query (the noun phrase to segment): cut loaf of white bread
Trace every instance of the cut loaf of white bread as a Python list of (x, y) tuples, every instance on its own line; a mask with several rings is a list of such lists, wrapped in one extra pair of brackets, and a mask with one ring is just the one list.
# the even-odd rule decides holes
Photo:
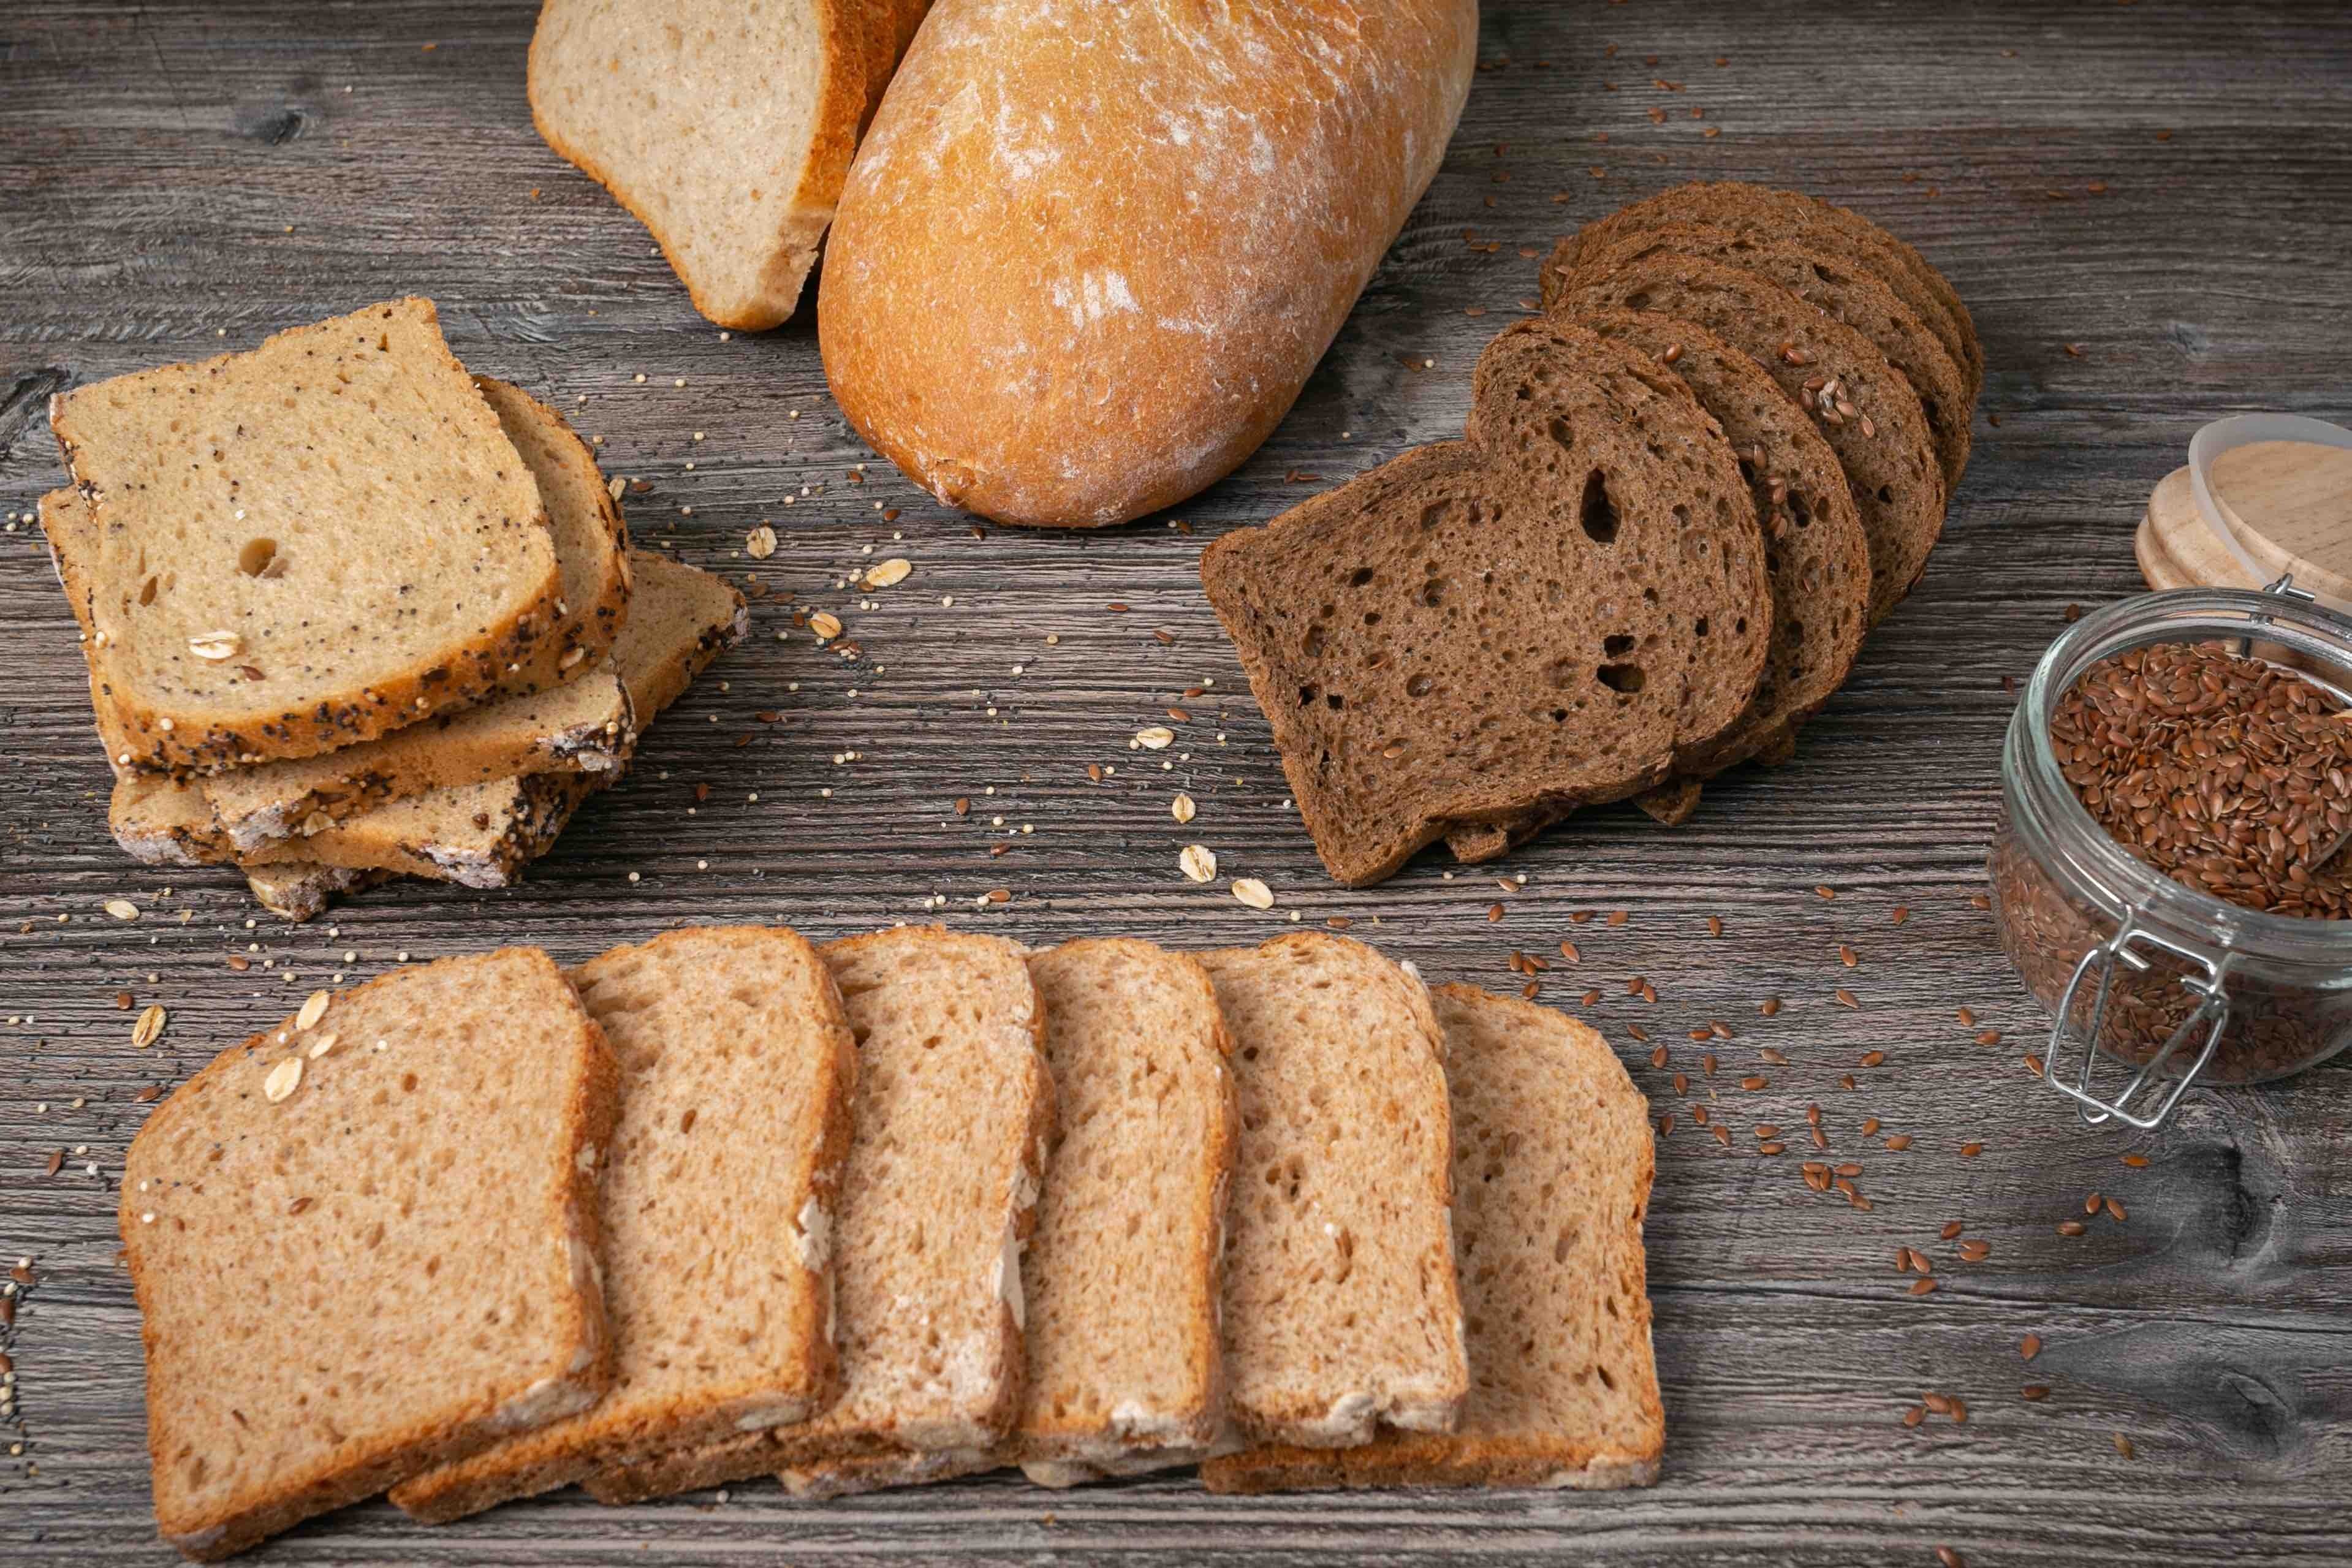
[(1027, 1373), (1020, 1414), (1001, 1449), (844, 1457), (781, 1471), (786, 1490), (810, 1500), (928, 1482), (1017, 1461), (1032, 1479), (1049, 1486), (1193, 1463), (1208, 1453), (1219, 1432), (1223, 1403), (1218, 1320), (1224, 1219), (1237, 1119), (1227, 1042), (1211, 979), (1196, 960), (1134, 939), (1078, 939), (1029, 957), (1045, 1021), (1045, 1053), (1053, 1076), (1061, 1136), (1047, 1166), (1034, 1233), (1023, 1263)]
[(402, 969), (350, 991), (317, 994), (287, 1021), (224, 1051), (161, 1105), (131, 1141), (119, 1201), (121, 1232), (143, 1321), (149, 1437), (157, 1522), (165, 1540), (197, 1560), (222, 1559), (295, 1523), (592, 1405), (610, 1384), (611, 1349), (600, 1282), (598, 1176), (615, 1118), (618, 1072), (602, 1032), (544, 952), (512, 948)]
[(1456, 1246), (1469, 1339), (1470, 1392), (1454, 1433), (1384, 1433), (1364, 1447), (1333, 1451), (1275, 1447), (1212, 1459), (1202, 1470), (1211, 1491), (1253, 1492), (1307, 1488), (1454, 1485), (1605, 1489), (1654, 1482), (1664, 1446), (1664, 1420), (1652, 1344), (1642, 1230), (1654, 1162), (1646, 1103), (1603, 1039), (1581, 1023), (1532, 1004), (1453, 985), (1436, 989), (1434, 1006), (1448, 1040), (1447, 1072), (1454, 1113)]
[(792, 316), (841, 194), (868, 106), (868, 83), (894, 46), (895, 26), (877, 0), (544, 0), (529, 54), (529, 96), (537, 130), (553, 150), (600, 183), (651, 231), (701, 314), (724, 327), (764, 330)]
[(480, 391), (448, 350), (431, 301), (409, 298), (275, 335), (252, 350), (117, 377), (55, 397), (50, 419), (78, 489), (92, 506), (98, 538), (87, 580), (86, 609), (99, 701), (119, 722), (130, 767), (184, 772), (316, 753), (369, 739), (527, 677), (539, 685), (556, 680), (565, 651), (555, 634), (563, 587), (538, 484)]
[(1223, 1333), (1232, 1441), (1337, 1448), (1368, 1442), (1381, 1425), (1431, 1433), (1452, 1429), (1469, 1385), (1451, 1231), (1452, 1138), (1444, 1063), (1444, 1040), (1420, 977), (1358, 942), (1318, 933), (1293, 933), (1255, 947), (1202, 954), (1232, 1041), (1241, 1119), (1223, 1278)]
[(837, 1343), (845, 1385), (837, 1403), (812, 1422), (610, 1469), (588, 1482), (593, 1495), (613, 1503), (710, 1487), (792, 1466), (824, 1466), (848, 1456), (906, 1453), (984, 1455), (999, 1446), (1018, 1410), (1023, 1372), (1023, 1261), (1054, 1126), (1054, 1086), (1038, 1049), (1044, 1020), (1023, 949), (998, 938), (904, 926), (832, 944), (820, 950), (841, 992), (859, 1052), (854, 1126), (836, 1231)]
[(573, 1482), (627, 1458), (807, 1419), (837, 1392), (832, 1226), (850, 1128), (856, 1049), (835, 984), (813, 948), (789, 929), (684, 928), (597, 957), (569, 975), (589, 1012), (604, 1030), (621, 1065), (621, 1105), (603, 1186), (606, 1301), (616, 1353), (614, 1386), (593, 1408), (396, 1487), (392, 1500), (416, 1519), (437, 1523)]

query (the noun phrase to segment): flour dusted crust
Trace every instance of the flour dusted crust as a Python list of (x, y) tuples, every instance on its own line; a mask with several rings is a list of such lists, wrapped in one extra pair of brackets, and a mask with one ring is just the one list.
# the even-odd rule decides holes
[(1285, 414), (1435, 171), (1463, 106), (1475, 64), (1475, 0), (1296, 0), (1281, 5), (1203, 6), (1188, 0), (1140, 0), (1119, 9), (1118, 47), (1101, 47), (1093, 0), (940, 0), (923, 25), (861, 150), (840, 203), (822, 284), (819, 337), (834, 392), (860, 434), (940, 499), (1011, 524), (1104, 527), (1176, 503), (1237, 466)]

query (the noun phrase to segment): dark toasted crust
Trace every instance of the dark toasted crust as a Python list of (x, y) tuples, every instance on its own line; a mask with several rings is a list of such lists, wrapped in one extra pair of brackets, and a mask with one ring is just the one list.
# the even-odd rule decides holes
[(1560, 285), (1563, 289), (1654, 255), (1675, 254), (1721, 261), (1774, 283), (1864, 334), (1910, 380), (1923, 404), (1948, 494), (1958, 485), (1971, 450), (1971, 407), (1965, 373), (1935, 333), (1878, 278), (1819, 245), (1709, 225), (1677, 224), (1631, 233), (1604, 245), (1586, 245)]
[(1771, 601), (1749, 488), (1720, 432), (1681, 381), (1634, 351), (1561, 322), (1531, 322), (1505, 332), (1482, 357), (1467, 440), (1414, 451), (1258, 528), (1225, 536), (1204, 552), (1201, 571), (1209, 598), (1236, 645), (1319, 853), (1337, 880), (1358, 885), (1390, 875), (1419, 848), (1454, 828), (1625, 798), (1653, 785), (1739, 720), (1765, 666)]
[[(306, 1519), (377, 1493), (424, 1469), (466, 1458), (501, 1437), (497, 1416), (502, 1404), (545, 1378), (572, 1381), (601, 1392), (613, 1379), (613, 1345), (600, 1291), (540, 1301), (541, 1308), (572, 1325), (564, 1343), (591, 1344), (595, 1353), (586, 1371), (573, 1372), (564, 1357), (540, 1367), (515, 1368), (505, 1389), (451, 1396), (452, 1409), (389, 1432), (364, 1451), (338, 1455), (307, 1475), (257, 1478), (218, 1510), (190, 1515), (169, 1514), (158, 1499), (158, 1532), (186, 1557), (202, 1563), (224, 1560)], [(607, 1146), (618, 1111), (618, 1067), (602, 1031), (583, 1009), (581, 1016), (583, 1071), (562, 1113), (571, 1133), (565, 1214), (549, 1216), (549, 1234), (574, 1233), (599, 1257), (604, 1249), (597, 1192), (600, 1167), (596, 1155)], [(290, 1018), (223, 1051), (165, 1101), (134, 1137), (118, 1206), (118, 1220), (135, 1296), (142, 1310), (142, 1335), (152, 1378), (157, 1341), (151, 1303), (158, 1288), (139, 1244), (140, 1148), (181, 1118), (207, 1116), (211, 1092), (227, 1075), (293, 1023)], [(151, 1461), (160, 1474), (171, 1437), (152, 1387), (148, 1399)], [(520, 953), (555, 974), (551, 959), (536, 948), (499, 950)], [(402, 981), (396, 972), (353, 989), (349, 996)]]
[(1981, 347), (1968, 309), (1948, 280), (1912, 246), (1858, 213), (1802, 193), (1738, 183), (1698, 183), (1676, 186), (1593, 222), (1559, 242), (1541, 271), (1542, 303), (1549, 309), (1589, 246), (1604, 245), (1632, 231), (1676, 223), (1698, 223), (1805, 240), (1853, 258), (1887, 285), (1937, 336), (1965, 375), (1969, 404), (1980, 394), (1984, 371)]
[(1844, 469), (1870, 549), (1872, 572), (1869, 625), (1882, 620), (1916, 583), (1940, 533), (1945, 511), (1944, 487), (1924, 409), (1910, 382), (1864, 335), (1761, 277), (1719, 262), (1665, 252), (1623, 265), (1605, 277), (1575, 280), (1560, 294), (1557, 310), (1571, 318), (1614, 310), (1649, 311), (1690, 321), (1744, 351), (1803, 408)]

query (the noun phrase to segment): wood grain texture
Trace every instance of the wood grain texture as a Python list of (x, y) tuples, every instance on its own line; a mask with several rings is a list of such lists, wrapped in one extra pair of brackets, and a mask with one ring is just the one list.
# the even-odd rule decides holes
[[(25, 1563), (164, 1562), (148, 1514), (137, 1321), (116, 1255), (112, 1191), (145, 1086), (173, 1083), (315, 983), (523, 939), (572, 961), (685, 920), (786, 920), (817, 939), (923, 916), (1041, 943), (1105, 930), (1208, 946), (1335, 915), (1431, 977), (1508, 986), (1507, 954), (1581, 947), (1543, 987), (1604, 1029), (1675, 1128), (1664, 1141), (1649, 1242), (1670, 1436), (1664, 1484), (1642, 1494), (1209, 1498), (1175, 1478), (1046, 1495), (1002, 1478), (803, 1508), (763, 1482), (729, 1497), (608, 1511), (573, 1492), (425, 1532), (378, 1502), (308, 1526), (267, 1550), (267, 1562), (553, 1565), (686, 1561), (1205, 1561), (1245, 1549), (1276, 1563), (1564, 1560), (1662, 1565), (1930, 1563), (1945, 1543), (1971, 1563), (2320, 1564), (2352, 1561), (2352, 1073), (2326, 1068), (2273, 1089), (2198, 1092), (2159, 1137), (2093, 1134), (2018, 1065), (2042, 1025), (1976, 908), (2009, 695), (2075, 604), (2135, 591), (2131, 528), (2199, 423), (2252, 407), (2340, 417), (2352, 338), (2352, 16), (2321, 5), (1601, 4), (1487, 0), (1479, 77), (1445, 167), (1290, 420), (1240, 474), (1168, 518), (1084, 538), (973, 531), (855, 445), (827, 398), (808, 322), (729, 341), (695, 315), (641, 228), (532, 136), (520, 89), (530, 4), (15, 1), (0, 14), (0, 507), (24, 514), (60, 474), (41, 415), (47, 392), (414, 290), (436, 297), (459, 355), (557, 403), (603, 441), (641, 539), (768, 587), (753, 633), (655, 730), (635, 778), (592, 804), (525, 887), (497, 894), (390, 887), (302, 929), (260, 916), (228, 874), (154, 875), (113, 851), (70, 620), (32, 532), (0, 533), (0, 622), (11, 651), (0, 740), (0, 1252), (35, 1266), (6, 1343), (18, 1396), (0, 1452), (0, 1552)], [(1921, 246), (1971, 303), (1990, 364), (1975, 452), (1937, 558), (1787, 768), (1731, 775), (1674, 831), (1622, 809), (1582, 817), (1499, 864), (1523, 889), (1425, 859), (1380, 888), (1343, 892), (1322, 877), (1193, 569), (1202, 543), (1418, 443), (1458, 433), (1477, 350), (1535, 297), (1537, 257), (1565, 227), (1688, 177), (1763, 179), (1850, 202)], [(1811, 1103), (1874, 1208), (1811, 1195), (1789, 1155), (1757, 1155), (1754, 1124), (1800, 1130)], [(1183, 880), (1175, 857), (1192, 840), (1277, 890), (1271, 915)], [(816, 604), (843, 616), (860, 657), (824, 652), (789, 617)], [(163, 1041), (134, 1051), (121, 991), (173, 1010)], [(905, 583), (861, 598), (845, 575), (893, 554), (916, 563)], [(1927, 1388), (1967, 1400), (1968, 1422), (1899, 1423)], [(1940, 1289), (1915, 1299), (1893, 1261), (1902, 1245), (1932, 1257)], [(2054, 1232), (2096, 1190), (2127, 1207), (2072, 1240)], [(1172, 705), (1191, 713), (1167, 753), (1128, 749)], [(1965, 1266), (1937, 1229), (1957, 1218), (1992, 1252)], [(740, 554), (762, 518), (784, 541), (764, 562)], [(1728, 1150), (1690, 1123), (1701, 1103), (1734, 1133)], [(1737, 1038), (1703, 1048), (1686, 1031), (1714, 1019)], [(118, 895), (147, 909), (131, 925), (100, 913)]]

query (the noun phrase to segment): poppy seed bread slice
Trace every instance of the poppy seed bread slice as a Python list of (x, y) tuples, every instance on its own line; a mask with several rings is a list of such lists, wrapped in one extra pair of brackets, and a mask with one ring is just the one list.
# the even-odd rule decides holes
[(1909, 382), (1865, 336), (1762, 277), (1719, 262), (1666, 252), (1625, 264), (1602, 277), (1574, 280), (1564, 288), (1556, 309), (1570, 319), (1612, 309), (1654, 312), (1689, 321), (1748, 353), (1800, 405), (1837, 455), (1862, 521), (1873, 564), (1869, 625), (1875, 626), (1915, 585), (1941, 531), (1947, 499), (1923, 406)]
[(404, 298), (272, 337), (253, 350), (118, 377), (53, 398), (50, 419), (78, 487), (91, 503), (100, 538), (89, 579), (93, 653), (104, 701), (122, 725), (136, 767), (182, 772), (334, 749), (478, 699), (534, 659), (556, 622), (562, 586), (539, 486), (478, 388), (445, 344), (431, 301)]
[(985, 1454), (999, 1446), (1019, 1408), (1024, 1364), (1022, 1253), (1031, 1230), (1054, 1124), (1054, 1087), (1039, 1050), (1044, 1019), (1023, 949), (998, 938), (902, 926), (828, 945), (820, 951), (839, 988), (859, 1052), (853, 1131), (835, 1233), (838, 1348), (845, 1385), (837, 1403), (813, 1421), (605, 1470), (587, 1484), (599, 1500), (623, 1502), (718, 1485), (791, 1466), (824, 1466), (846, 1456), (957, 1450)]
[(131, 1142), (120, 1197), (120, 1227), (142, 1319), (155, 1511), (163, 1538), (197, 1560), (218, 1560), (295, 1523), (592, 1405), (610, 1383), (611, 1352), (599, 1280), (598, 1177), (616, 1113), (617, 1070), (601, 1032), (544, 952), (511, 948), (397, 970), (225, 1051), (161, 1105)]
[(1722, 434), (1680, 380), (1638, 353), (1571, 325), (1539, 319), (1507, 330), (1480, 357), (1466, 441), (1422, 448), (1294, 508), (1267, 527), (1230, 533), (1204, 551), (1201, 570), (1209, 599), (1238, 649), (1318, 853), (1338, 881), (1360, 885), (1391, 875), (1418, 849), (1456, 827), (1626, 797), (1649, 787), (1738, 721), (1765, 667), (1771, 607), (1763, 542), (1747, 484)]
[(590, 449), (557, 411), (509, 383), (479, 374), (473, 378), (512, 445), (533, 475), (547, 512), (561, 579), (554, 625), (528, 659), (508, 672), (499, 684), (504, 692), (529, 694), (570, 681), (596, 667), (612, 645), (627, 612), (630, 584), (625, 524)]
[(1969, 312), (1952, 286), (1916, 248), (1862, 214), (1804, 193), (1728, 182), (1687, 183), (1671, 188), (1591, 222), (1560, 241), (1540, 271), (1541, 303), (1549, 310), (1557, 301), (1565, 277), (1581, 263), (1588, 248), (1605, 246), (1630, 233), (1673, 224), (1698, 224), (1803, 241), (1833, 254), (1846, 256), (1884, 282), (1933, 331), (1965, 373), (1968, 402), (1972, 406), (1981, 391), (1985, 361)]
[(652, 232), (698, 311), (719, 325), (757, 331), (792, 316), (846, 179), (866, 102), (874, 51), (889, 47), (877, 0), (706, 0), (688, 9), (665, 0), (545, 0), (529, 52), (528, 91), (535, 126), (550, 146), (604, 186)]
[(605, 775), (544, 774), (435, 790), (386, 804), (300, 839), (261, 851), (246, 863), (293, 861), (359, 870), (380, 870), (485, 890), (509, 886), (524, 866), (545, 853), (587, 797), (610, 778)]
[(1061, 1138), (1047, 1166), (1034, 1235), (1023, 1263), (1027, 1367), (1023, 1405), (1005, 1449), (1035, 1480), (1066, 1485), (1073, 1467), (1137, 1469), (1194, 1463), (1215, 1439), (1223, 1416), (1223, 1385), (1218, 1328), (1225, 1214), (1238, 1124), (1229, 1044), (1212, 979), (1197, 960), (1132, 939), (1080, 939), (1031, 956), (1030, 969), (1046, 1019), (1045, 1051), (1054, 1078)]
[(1878, 278), (1821, 245), (1703, 225), (1676, 224), (1633, 233), (1606, 245), (1583, 246), (1573, 270), (1561, 279), (1563, 287), (1654, 255), (1670, 253), (1720, 261), (1773, 283), (1864, 334), (1906, 377), (1920, 398), (1948, 493), (1958, 486), (1971, 450), (1971, 405), (1965, 373), (1936, 334)]
[(1469, 1341), (1470, 1391), (1453, 1433), (1386, 1433), (1366, 1446), (1337, 1451), (1276, 1448), (1217, 1458), (1202, 1467), (1211, 1492), (1253, 1492), (1310, 1488), (1448, 1485), (1598, 1490), (1652, 1484), (1657, 1478), (1665, 1433), (1652, 1343), (1643, 1229), (1654, 1159), (1645, 1103), (1604, 1040), (1585, 1026), (1551, 1009), (1450, 985), (1434, 991), (1435, 1012), (1447, 1036), (1446, 1071), (1454, 1136), (1454, 1237)]
[(1337, 1448), (1366, 1442), (1381, 1424), (1419, 1431), (1450, 1430), (1468, 1384), (1449, 1216), (1452, 1146), (1443, 1062), (1444, 1041), (1421, 980), (1363, 945), (1318, 933), (1297, 933), (1252, 947), (1202, 954), (1232, 1039), (1241, 1127), (1225, 1247), (1222, 1326), (1230, 1425), (1241, 1441)]
[(621, 1103), (603, 1185), (606, 1302), (616, 1354), (613, 1387), (594, 1407), (402, 1484), (391, 1500), (415, 1518), (437, 1523), (577, 1481), (620, 1458), (806, 1419), (835, 1395), (833, 1219), (848, 1137), (856, 1056), (838, 991), (814, 949), (789, 929), (688, 928), (604, 954), (569, 973), (585, 1008), (604, 1031), (621, 1067)]

